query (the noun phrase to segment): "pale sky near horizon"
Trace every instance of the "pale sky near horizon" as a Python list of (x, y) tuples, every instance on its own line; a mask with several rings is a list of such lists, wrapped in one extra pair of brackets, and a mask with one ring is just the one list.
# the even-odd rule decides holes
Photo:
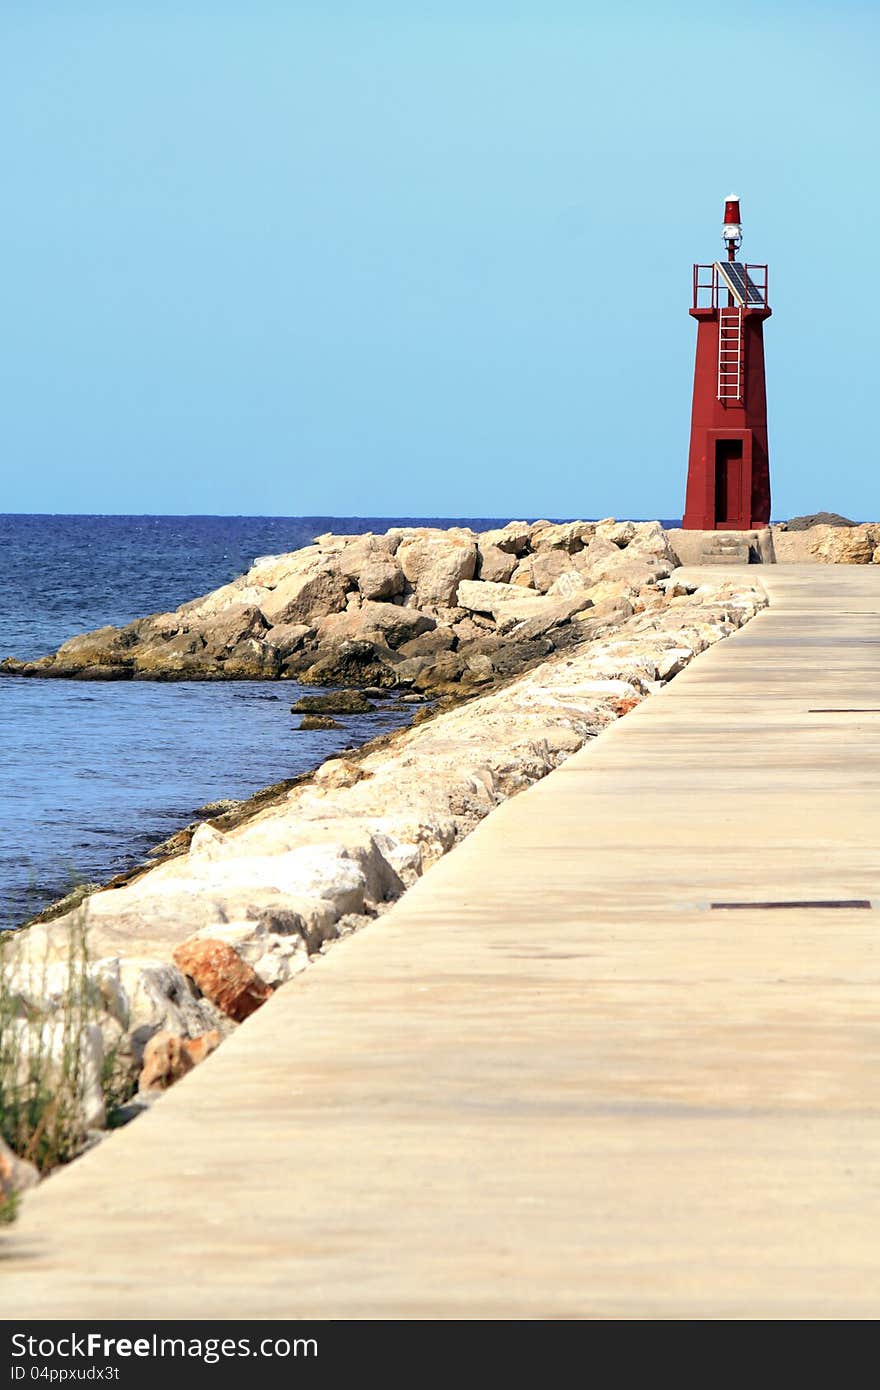
[(688, 315), (692, 263), (718, 257), (724, 194), (741, 195), (747, 260), (769, 262), (772, 317), (766, 326), (773, 516), (830, 508), (863, 520), (880, 518), (874, 424), (877, 382), (870, 296), (877, 220), (878, 8), (868, 3), (592, 4), (588, 0), (314, 3), (4, 2), (0, 19), (0, 114), (3, 136), (1, 511), (472, 516), (680, 516), (686, 468), (695, 325)]

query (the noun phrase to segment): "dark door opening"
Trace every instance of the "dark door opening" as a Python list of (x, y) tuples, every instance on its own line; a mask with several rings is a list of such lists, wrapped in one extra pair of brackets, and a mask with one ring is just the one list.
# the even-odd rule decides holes
[(726, 440), (716, 440), (715, 449), (715, 527), (729, 522), (740, 520), (742, 479), (743, 443), (742, 439)]

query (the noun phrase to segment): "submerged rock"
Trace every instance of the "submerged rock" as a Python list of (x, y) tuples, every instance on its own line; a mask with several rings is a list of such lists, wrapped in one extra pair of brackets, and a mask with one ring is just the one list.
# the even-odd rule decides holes
[(304, 716), (297, 727), (297, 731), (329, 731), (342, 729), (344, 726), (331, 716), (315, 714)]
[(197, 809), (196, 814), (200, 816), (205, 816), (209, 817), (214, 816), (221, 815), (233, 810), (242, 805), (241, 800), (231, 799), (222, 799), (208, 802)]
[(360, 690), (340, 690), (318, 695), (314, 694), (302, 696), (291, 705), (291, 712), (310, 715), (325, 714), (358, 714), (371, 712), (376, 708)]

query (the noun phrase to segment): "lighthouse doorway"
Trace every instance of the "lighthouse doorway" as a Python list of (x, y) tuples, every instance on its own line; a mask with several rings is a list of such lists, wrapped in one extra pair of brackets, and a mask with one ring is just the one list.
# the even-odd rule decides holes
[(743, 481), (743, 439), (717, 439), (715, 443), (715, 529), (732, 523), (739, 523), (742, 509)]

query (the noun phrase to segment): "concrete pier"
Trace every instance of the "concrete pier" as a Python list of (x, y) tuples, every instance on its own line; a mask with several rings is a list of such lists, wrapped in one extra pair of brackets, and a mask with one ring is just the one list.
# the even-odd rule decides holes
[(0, 1305), (3, 1317), (148, 1318), (877, 1318), (880, 1301), (880, 566), (760, 568), (772, 606), (540, 783), (494, 813), (379, 922), (344, 943), (282, 991), (151, 1111), (28, 1197), (20, 1221), (0, 1238)]

